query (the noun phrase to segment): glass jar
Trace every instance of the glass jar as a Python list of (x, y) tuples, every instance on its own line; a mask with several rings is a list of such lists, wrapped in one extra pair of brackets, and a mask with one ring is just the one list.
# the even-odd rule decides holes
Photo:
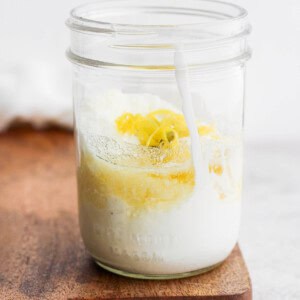
[(99, 265), (113, 272), (132, 277), (154, 279), (179, 278), (201, 273), (216, 267), (226, 259), (236, 244), (239, 230), (242, 186), (242, 142), (245, 64), (251, 54), (246, 41), (250, 30), (246, 10), (235, 5), (218, 1), (196, 0), (177, 1), (171, 0), (142, 1), (136, 0), (110, 0), (81, 6), (73, 10), (67, 24), (71, 31), (71, 45), (67, 54), (73, 65), (73, 86), (77, 156), (78, 195), (80, 227), (83, 240), (88, 251)]

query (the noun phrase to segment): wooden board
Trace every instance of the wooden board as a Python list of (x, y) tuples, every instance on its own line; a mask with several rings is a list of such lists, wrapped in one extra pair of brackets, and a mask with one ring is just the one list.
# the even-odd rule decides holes
[(148, 281), (123, 278), (105, 271), (95, 265), (84, 249), (79, 233), (77, 214), (74, 149), (72, 134), (56, 130), (38, 132), (28, 129), (16, 129), (0, 136), (0, 299), (56, 299), (90, 300), (111, 299), (169, 299), (173, 298), (186, 299), (251, 299), (251, 286), (248, 273), (238, 247), (236, 247), (230, 257), (218, 268), (206, 274), (186, 279), (163, 281)]

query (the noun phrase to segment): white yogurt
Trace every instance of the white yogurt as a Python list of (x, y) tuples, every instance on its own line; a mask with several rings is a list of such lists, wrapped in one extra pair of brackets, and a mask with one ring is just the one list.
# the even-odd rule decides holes
[[(103, 173), (116, 174), (116, 182), (124, 180), (124, 185), (131, 176), (138, 182), (139, 178), (145, 178), (144, 185), (151, 186), (153, 180), (145, 175), (152, 171), (164, 176), (175, 169), (184, 170), (190, 167), (190, 163), (183, 166), (177, 165), (159, 166), (154, 168), (150, 166), (137, 167), (129, 165), (124, 166), (110, 158), (109, 153), (123, 153), (119, 145), (125, 141), (138, 145), (136, 138), (120, 136), (115, 128), (114, 119), (126, 112), (146, 114), (157, 109), (167, 109), (178, 111), (174, 106), (156, 96), (147, 94), (124, 94), (118, 91), (110, 91), (87, 101), (82, 108), (81, 118), (78, 123), (81, 152), (80, 165), (78, 171), (80, 227), (84, 242), (91, 255), (101, 262), (122, 270), (135, 273), (164, 275), (188, 272), (206, 268), (221, 262), (229, 255), (237, 240), (240, 216), (241, 178), (241, 142), (239, 138), (223, 137), (217, 140), (202, 137), (199, 146), (203, 155), (200, 162), (193, 158), (200, 165), (196, 166), (196, 189), (190, 193), (189, 185), (183, 186), (183, 194), (180, 188), (180, 183), (171, 186), (171, 192), (175, 190), (180, 199), (173, 202), (161, 201), (157, 204), (146, 203), (144, 208), (138, 207), (116, 195), (108, 193), (104, 185), (116, 184), (107, 181)], [(207, 172), (211, 160), (219, 160), (224, 168), (222, 176)], [(109, 156), (106, 157), (101, 143), (97, 145), (98, 141), (112, 141), (107, 150)], [(168, 187), (168, 181), (163, 181), (159, 188), (162, 195)], [(198, 171), (199, 169), (206, 173), (205, 188)], [(99, 178), (105, 178), (100, 184)]]

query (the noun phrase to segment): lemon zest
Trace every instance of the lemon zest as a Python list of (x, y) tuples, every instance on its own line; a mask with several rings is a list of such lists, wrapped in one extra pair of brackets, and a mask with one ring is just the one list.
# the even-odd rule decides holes
[(221, 176), (223, 173), (223, 169), (222, 165), (218, 164), (210, 164), (209, 167), (209, 172), (212, 173), (212, 172), (219, 176)]
[[(171, 148), (178, 144), (178, 139), (189, 136), (189, 132), (183, 115), (167, 109), (160, 109), (151, 112), (145, 116), (139, 114), (125, 113), (116, 119), (115, 121), (118, 132), (122, 134), (129, 134), (137, 137), (141, 145), (149, 147), (154, 147)], [(213, 138), (218, 138), (214, 127), (210, 125), (198, 125), (198, 132), (200, 136), (210, 136)]]

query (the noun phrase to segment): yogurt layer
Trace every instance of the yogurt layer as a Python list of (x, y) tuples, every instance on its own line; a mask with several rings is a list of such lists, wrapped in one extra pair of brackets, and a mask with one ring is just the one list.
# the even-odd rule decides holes
[(114, 121), (124, 113), (146, 114), (159, 109), (167, 109), (180, 114), (179, 109), (157, 96), (148, 94), (125, 94), (118, 91), (110, 91), (92, 98), (81, 107), (82, 113), (77, 125), (79, 131), (78, 138), (80, 146), (78, 176), (80, 226), (84, 242), (88, 250), (94, 258), (113, 267), (135, 273), (164, 275), (188, 272), (208, 267), (221, 262), (228, 256), (237, 241), (240, 217), (241, 177), (241, 162), (242, 148), (240, 138), (218, 135), (218, 138), (207, 135), (200, 138), (203, 158), (203, 169), (206, 175), (205, 186), (201, 186), (201, 177), (199, 188), (195, 188), (195, 176), (189, 153), (190, 142), (188, 137), (180, 140), (177, 148), (170, 150), (141, 146), (136, 136), (119, 134)]

